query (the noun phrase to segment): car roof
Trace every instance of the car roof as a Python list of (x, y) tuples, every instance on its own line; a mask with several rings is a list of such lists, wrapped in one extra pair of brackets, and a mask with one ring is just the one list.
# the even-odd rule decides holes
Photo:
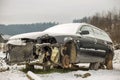
[(85, 23), (68, 23), (66, 24), (62, 24), (51, 27), (45, 30), (44, 32), (48, 32), (52, 33), (50, 32), (55, 33), (59, 33), (72, 34), (76, 34), (76, 30), (77, 32), (79, 28), (83, 25), (89, 25)]
[[(66, 34), (71, 35), (75, 35), (80, 28), (85, 25), (89, 25), (90, 27), (98, 30), (103, 34), (105, 35), (103, 36), (106, 36), (104, 39), (104, 40), (111, 42), (112, 42), (112, 41), (108, 35), (105, 31), (90, 24), (86, 23), (69, 23), (65, 24), (62, 24), (54, 26), (49, 28), (42, 32), (52, 33), (55, 34), (59, 33), (60, 34), (64, 34), (68, 35)], [(104, 38), (99, 37), (101, 39), (102, 39)]]
[(60, 34), (67, 35), (78, 35), (76, 34), (79, 29), (83, 26), (85, 25), (89, 25), (94, 28), (98, 29), (102, 32), (105, 33), (106, 37), (104, 40), (106, 40), (112, 42), (108, 35), (106, 34), (108, 33), (106, 33), (102, 30), (92, 25), (85, 23), (68, 23), (66, 24), (62, 24), (54, 26), (45, 30), (41, 32), (37, 32), (25, 33), (17, 35), (11, 37), (10, 39), (17, 39), (26, 38), (35, 39), (41, 35), (45, 34), (58, 35), (62, 35)]

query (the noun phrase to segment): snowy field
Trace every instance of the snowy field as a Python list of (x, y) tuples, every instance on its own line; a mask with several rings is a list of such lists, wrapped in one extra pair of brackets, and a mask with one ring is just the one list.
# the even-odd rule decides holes
[[(120, 80), (120, 50), (117, 50), (116, 49), (114, 58), (113, 63), (114, 69), (112, 70), (100, 70), (94, 71), (96, 70), (83, 71), (79, 70), (77, 71), (73, 71), (66, 73), (58, 73), (42, 74), (37, 74), (37, 77), (38, 75), (41, 79), (42, 80)], [(14, 68), (9, 70), (10, 71), (0, 72), (0, 80), (29, 80), (26, 75), (26, 74), (18, 70), (19, 69), (15, 66), (14, 66), (10, 68)], [(77, 74), (78, 75), (84, 75), (86, 73), (92, 74), (86, 78), (82, 78), (81, 76), (76, 77), (78, 76), (74, 76)]]
[[(45, 74), (38, 74), (42, 80), (120, 80), (120, 50), (116, 50), (115, 53), (114, 59), (113, 62), (114, 64), (113, 65), (114, 69), (112, 70), (99, 70), (95, 71), (95, 70), (84, 71), (78, 70), (79, 71), (74, 71), (66, 73), (62, 73), (61, 75), (61, 73), (57, 73)], [(75, 74), (80, 75), (84, 75), (85, 73), (89, 73), (92, 75), (90, 76), (89, 76), (86, 78), (79, 77), (75, 76)], [(85, 65), (88, 66), (88, 65), (89, 64)]]

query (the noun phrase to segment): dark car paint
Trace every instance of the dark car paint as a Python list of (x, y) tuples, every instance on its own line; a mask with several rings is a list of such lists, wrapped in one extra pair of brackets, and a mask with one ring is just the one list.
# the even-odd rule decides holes
[[(106, 51), (110, 49), (106, 44), (102, 43), (98, 44), (100, 43), (95, 43), (95, 42), (94, 38), (92, 38), (86, 37), (88, 38), (84, 37), (79, 37), (71, 36), (67, 36), (63, 35), (65, 36), (54, 36), (56, 39), (58, 43), (64, 43), (64, 41), (65, 43), (64, 38), (70, 37), (73, 38), (74, 42), (75, 41), (77, 48), (77, 58), (75, 63), (84, 62), (82, 63), (93, 62), (103, 62), (105, 59), (106, 54), (108, 54)], [(97, 44), (99, 45), (96, 45)]]
[[(93, 62), (103, 62), (105, 59), (106, 54), (109, 54), (105, 52), (110, 48), (105, 44), (103, 44), (105, 43), (101, 41), (101, 43), (96, 43), (94, 38), (89, 37), (79, 36), (78, 37), (69, 35), (70, 36), (66, 35), (60, 35), (58, 36), (51, 36), (54, 37), (56, 39), (57, 43), (61, 44), (65, 44), (65, 38), (72, 38), (70, 39), (74, 40), (75, 43), (77, 48), (76, 51), (77, 49), (77, 57), (75, 62), (73, 63), (77, 63), (84, 62), (82, 63)], [(27, 44), (26, 46), (15, 46), (15, 48), (14, 48), (10, 51), (11, 55), (10, 53), (11, 57), (11, 62), (16, 62), (25, 61), (28, 57), (28, 60), (30, 55), (32, 61), (33, 57), (32, 59), (33, 56), (32, 55), (33, 50), (32, 52), (33, 48), (33, 44), (29, 44), (31, 43)], [(28, 39), (27, 39), (23, 39), (27, 42), (32, 41)], [(31, 40), (34, 41), (36, 40)], [(26, 49), (27, 47), (27, 51)]]

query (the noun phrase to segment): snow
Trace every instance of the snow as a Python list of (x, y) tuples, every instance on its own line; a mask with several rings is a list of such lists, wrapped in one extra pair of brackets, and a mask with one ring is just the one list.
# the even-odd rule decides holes
[(24, 38), (35, 39), (40, 36), (43, 35), (47, 34), (54, 35), (61, 35), (59, 34), (64, 35), (75, 35), (77, 31), (81, 26), (81, 25), (85, 25), (85, 23), (69, 23), (67, 24), (63, 24), (51, 27), (52, 28), (49, 28), (44, 31), (40, 32), (34, 32), (26, 33), (15, 35), (11, 37), (10, 36), (10, 40), (12, 40)]
[[(99, 70), (95, 71), (95, 70), (84, 71), (78, 70), (79, 71), (74, 71), (66, 73), (58, 73), (44, 74), (36, 74), (38, 75), (44, 80), (120, 80), (120, 50), (115, 50), (115, 55), (113, 61), (113, 65), (114, 69), (112, 70)], [(76, 77), (75, 74), (84, 75), (85, 73), (89, 73), (92, 75), (87, 77), (88, 78)], [(82, 65), (84, 64), (80, 64), (79, 65), (83, 66), (87, 66), (90, 64), (86, 64)]]
[(14, 40), (10, 40), (6, 43), (8, 44), (17, 45), (26, 45), (26, 43), (20, 39), (14, 39), (16, 40), (12, 39)]
[(35, 39), (40, 36), (42, 32), (31, 32), (29, 33), (25, 33), (16, 35), (11, 37), (10, 40), (21, 39), (22, 38), (26, 38)]
[[(38, 75), (42, 78), (44, 79), (42, 80), (120, 80), (120, 76), (118, 75), (120, 75), (120, 71), (116, 70), (113, 71), (109, 70), (101, 70), (93, 71), (95, 70), (86, 71), (82, 71), (78, 70), (80, 71), (75, 71), (67, 73), (62, 73), (64, 74), (58, 73), (54, 73), (48, 74)], [(92, 75), (86, 78), (78, 77), (76, 77), (75, 74), (81, 74), (82, 75), (86, 73), (90, 73)]]
[[(23, 38), (36, 39), (36, 38), (44, 35), (47, 34), (51, 36), (67, 35), (76, 36), (80, 36), (81, 38), (81, 36), (85, 37), (85, 36), (97, 38), (102, 40), (106, 40), (107, 41), (112, 42), (108, 35), (102, 30), (96, 27), (89, 24), (83, 23), (69, 23), (65, 24), (62, 24), (51, 27), (41, 32), (33, 32), (20, 34), (10, 37), (9, 42), (9, 44), (15, 44), (16, 43), (15, 40), (18, 40)], [(97, 30), (97, 36), (96, 34), (95, 36), (96, 33), (92, 34), (94, 33), (91, 34), (85, 35), (84, 36), (79, 34), (79, 31), (82, 26), (83, 26), (86, 25), (93, 27), (93, 29)]]
[(44, 31), (40, 32), (34, 32), (26, 33), (15, 35), (9, 38), (11, 39), (8, 40), (14, 40), (24, 38), (35, 39), (40, 36), (43, 35), (47, 34), (55, 36), (53, 35), (61, 35), (59, 34), (64, 35), (75, 35), (79, 27), (80, 29), (81, 25), (86, 24), (84, 23), (70, 23), (68, 24), (63, 24), (51, 27), (52, 28), (49, 28)]
[(113, 63), (115, 63), (116, 65), (116, 63), (119, 64), (120, 64), (120, 50), (115, 50), (114, 53), (115, 51), (114, 60), (113, 58)]
[(9, 70), (11, 71), (0, 72), (0, 80), (30, 80), (25, 76), (27, 75), (22, 72), (20, 71), (15, 70), (17, 71)]
[(59, 33), (63, 33), (72, 34), (76, 34), (78, 30), (79, 30), (82, 25), (87, 25), (84, 23), (69, 23), (67, 24), (63, 24), (54, 26), (49, 28), (44, 31), (45, 32)]
[(4, 40), (10, 40), (8, 39), (12, 36), (8, 35), (2, 35), (2, 36)]
[[(102, 70), (102, 69), (94, 71), (96, 70), (83, 71), (81, 70), (76, 71), (72, 71), (67, 73), (56, 73), (58, 72), (47, 74), (35, 74), (40, 77), (41, 80), (120, 80), (120, 50), (115, 50), (115, 55), (113, 61), (113, 65), (114, 69), (112, 70)], [(26, 74), (18, 70), (23, 67), (25, 66), (21, 66), (15, 65), (9, 68), (11, 69), (9, 71), (1, 72), (0, 73), (0, 80), (29, 80), (26, 75)], [(86, 77), (88, 78), (83, 78), (79, 76), (78, 77), (74, 75), (76, 74), (81, 75), (82, 75), (86, 74), (87, 73), (91, 74), (91, 76)], [(88, 64), (79, 64), (82, 66), (88, 66)]]
[(115, 70), (116, 70), (120, 71), (120, 50), (115, 50), (114, 53), (115, 51), (114, 60), (113, 58), (113, 62), (114, 66), (113, 64)]
[(1, 51), (0, 52), (0, 58), (5, 58), (6, 56), (6, 54)]

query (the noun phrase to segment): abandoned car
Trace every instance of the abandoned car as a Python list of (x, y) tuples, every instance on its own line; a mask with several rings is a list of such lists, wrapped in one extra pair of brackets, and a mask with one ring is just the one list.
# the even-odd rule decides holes
[(72, 65), (79, 63), (90, 63), (90, 69), (97, 69), (101, 67), (102, 66), (106, 66), (107, 69), (112, 69), (112, 61), (114, 53), (113, 52), (112, 43), (113, 45), (112, 41), (106, 32), (92, 25), (85, 23), (69, 23), (67, 24), (63, 24), (54, 26), (45, 30), (41, 32), (35, 32), (27, 33), (16, 35), (10, 38), (8, 42), (7, 41), (8, 47), (8, 52), (7, 50), (6, 60), (9, 62), (14, 62), (29, 61), (38, 60), (36, 63), (38, 63), (49, 66), (50, 65), (54, 64), (55, 65), (59, 65), (63, 67), (63, 68), (67, 68), (71, 66)]

